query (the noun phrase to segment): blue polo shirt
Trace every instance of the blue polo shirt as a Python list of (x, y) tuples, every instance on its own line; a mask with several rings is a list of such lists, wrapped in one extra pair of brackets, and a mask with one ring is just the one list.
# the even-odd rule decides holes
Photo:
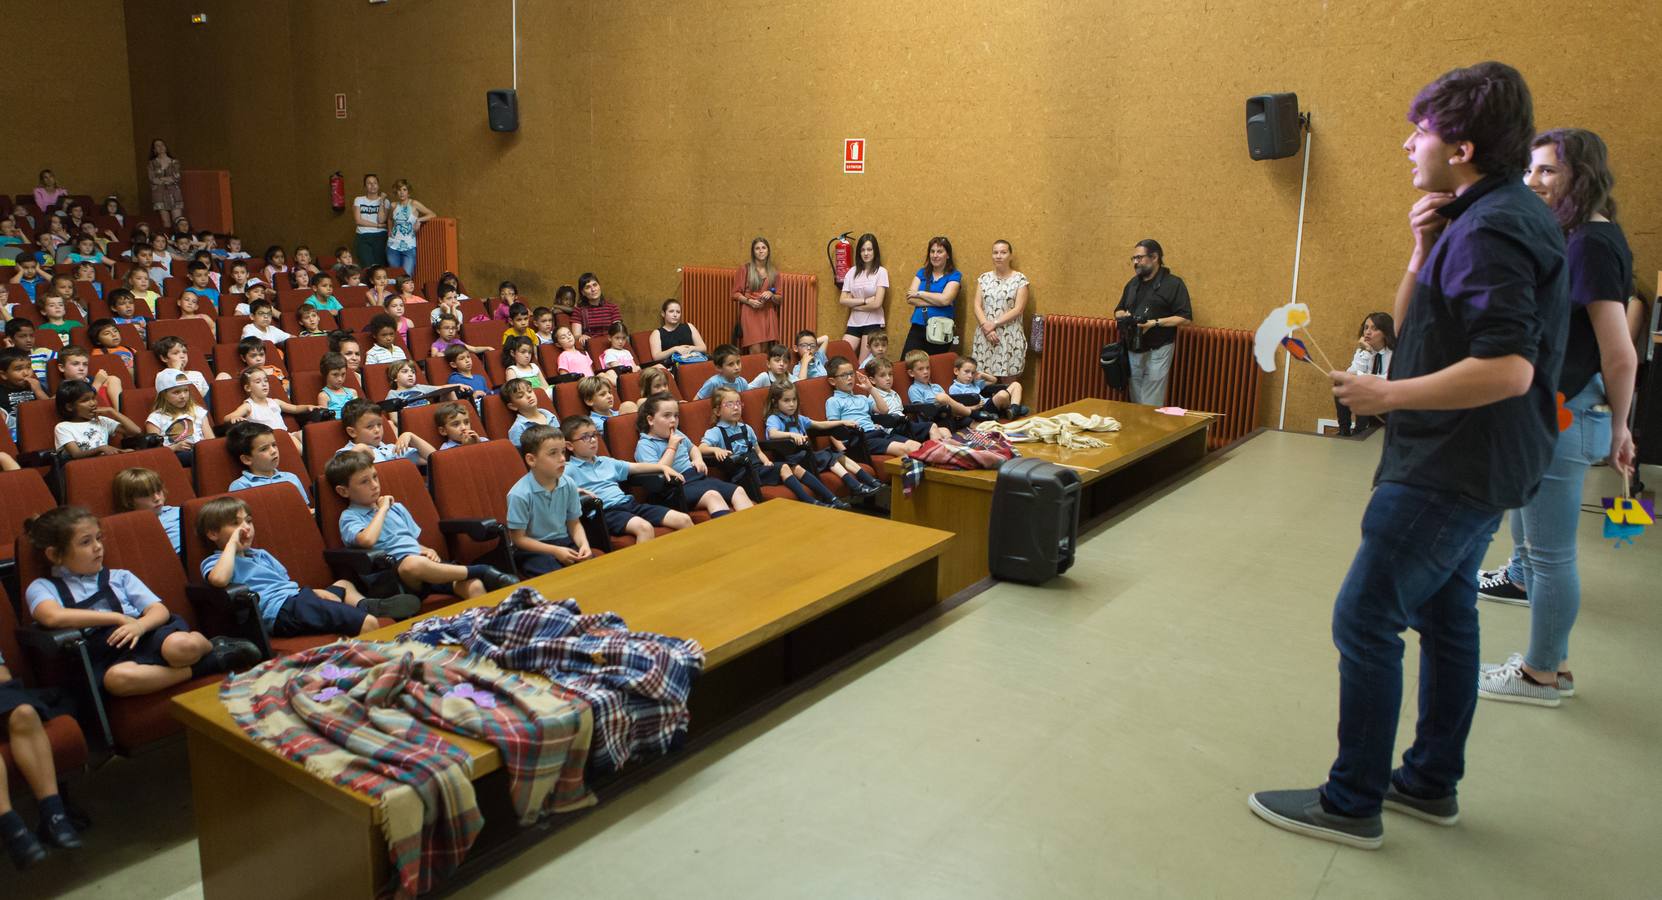
[[(145, 609), (163, 601), (130, 571), (123, 569), (110, 569), (110, 587), (125, 615), (136, 618), (142, 615)], [(96, 592), (98, 585), (98, 573), (82, 575), (69, 572), (61, 567), (52, 567), (52, 574), (66, 583), (74, 602), (81, 602)], [(63, 604), (63, 599), (48, 579), (38, 578), (29, 585), (24, 596), (31, 614), (41, 603), (49, 601)]]
[[(920, 292), (943, 293), (949, 284), (962, 282), (962, 273), (957, 271), (935, 278), (931, 278), (929, 266), (925, 266), (915, 273), (919, 281)], [(927, 319), (941, 317), (953, 317), (955, 309), (955, 303), (944, 306), (923, 306), (914, 309), (910, 322), (917, 325), (927, 324)]]
[[(421, 552), (419, 527), (403, 503), (394, 502), (387, 511), (379, 538), (371, 549), (384, 553), (399, 561)], [(374, 507), (353, 505), (348, 507), (340, 514), (339, 529), (343, 545), (355, 548), (354, 538), (372, 521), (376, 511)]]
[(870, 417), (875, 403), (869, 396), (864, 396), (845, 391), (836, 391), (826, 401), (826, 419), (832, 421), (843, 420), (852, 422), (864, 432), (879, 429)]
[(293, 485), (300, 493), (304, 501), (309, 505), (310, 503), (308, 492), (298, 477), (290, 472), (279, 470), (271, 476), (264, 476), (256, 474), (249, 470), (245, 470), (242, 474), (230, 484), (228, 490), (232, 492), (240, 491), (270, 484), (287, 483)]
[[(396, 444), (390, 443), (383, 443), (373, 448), (373, 458), (376, 463), (385, 462), (401, 458), (420, 463), (420, 451), (413, 445), (400, 454)], [(335, 452), (336, 456), (351, 450), (356, 442), (350, 442)]]
[(510, 490), (507, 496), (507, 524), (510, 529), (521, 530), (534, 540), (551, 542), (570, 537), (568, 523), (581, 517), (581, 507), (577, 487), (568, 479), (562, 478), (553, 489), (546, 488), (537, 479), (534, 473), (527, 472)]
[(913, 381), (910, 385), (907, 392), (908, 402), (912, 404), (929, 403), (937, 402), (935, 398), (940, 389), (933, 384)]
[(517, 415), (508, 432), (508, 439), (511, 445), (517, 449), (519, 445), (520, 439), (525, 430), (535, 425), (545, 424), (557, 427), (557, 422), (545, 409), (543, 412), (548, 421), (544, 422), (538, 422), (523, 415)]
[(598, 498), (604, 507), (610, 508), (624, 504), (631, 499), (618, 484), (630, 476), (629, 463), (611, 457), (598, 456), (589, 462), (572, 455), (568, 460), (561, 484), (570, 481), (574, 487), (585, 489)]
[(591, 409), (588, 415), (603, 438), (606, 428), (606, 423), (609, 417)]
[[(252, 548), (239, 553), (234, 565), (232, 581), (254, 590), (258, 596), (259, 612), (262, 620), (268, 627), (272, 625), (285, 603), (300, 593), (301, 587), (291, 579), (286, 569), (276, 557), (264, 549)], [(205, 579), (223, 555), (223, 551), (216, 550), (202, 561), (201, 572)]]
[(748, 384), (742, 376), (729, 380), (725, 379), (719, 373), (710, 377), (700, 388), (695, 396), (695, 399), (706, 399), (719, 387), (725, 387), (742, 392), (748, 389)]
[(806, 435), (811, 421), (800, 414), (787, 418), (777, 413), (768, 416), (765, 425), (769, 432), (780, 431)]
[(1393, 356), (1389, 379), (1407, 379), (1441, 371), (1467, 358), (1498, 358), (1516, 354), (1533, 365), (1531, 385), (1524, 394), (1469, 410), (1396, 410), (1390, 414), (1375, 482), (1398, 482), (1462, 495), (1497, 510), (1523, 507), (1535, 494), (1559, 437), (1555, 398), (1569, 325), (1569, 299), (1565, 239), (1549, 208), (1525, 186), (1517, 173), (1485, 177), (1439, 211), (1450, 220), (1418, 272)]
[[(637, 462), (657, 464), (668, 448), (668, 440), (654, 437), (650, 435), (642, 435), (637, 442), (635, 456)], [(678, 444), (670, 466), (677, 472), (685, 472), (693, 468), (691, 460), (691, 440), (677, 429), (676, 434), (681, 434), (684, 439)]]
[[(734, 454), (742, 456), (757, 448), (758, 440), (756, 433), (748, 424), (742, 422), (729, 426), (724, 426), (718, 423), (709, 428), (702, 437), (702, 443), (729, 450)], [(724, 428), (732, 435), (724, 439)]]

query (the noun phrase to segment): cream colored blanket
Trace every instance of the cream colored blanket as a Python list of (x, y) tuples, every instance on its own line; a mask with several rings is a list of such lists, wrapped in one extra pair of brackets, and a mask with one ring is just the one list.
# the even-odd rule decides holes
[(984, 422), (976, 425), (977, 430), (999, 432), (1013, 443), (1042, 441), (1071, 449), (1106, 448), (1107, 442), (1088, 433), (1117, 432), (1122, 426), (1113, 417), (1093, 414), (1089, 416), (1070, 412), (1047, 417), (1037, 416), (1010, 422)]

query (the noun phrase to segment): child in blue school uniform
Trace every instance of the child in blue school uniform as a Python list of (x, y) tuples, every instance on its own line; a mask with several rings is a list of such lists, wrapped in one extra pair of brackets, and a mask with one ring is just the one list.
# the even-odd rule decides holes
[(717, 368), (717, 372), (708, 379), (697, 391), (694, 399), (707, 399), (716, 388), (722, 387), (730, 388), (741, 392), (748, 389), (747, 381), (740, 375), (742, 364), (739, 349), (731, 345), (724, 344), (717, 347), (711, 357)]
[(167, 504), (166, 489), (159, 473), (149, 468), (133, 467), (118, 472), (113, 481), (115, 505), (118, 511), (154, 510), (161, 522), (175, 553), (181, 552), (181, 507)]
[(947, 387), (947, 393), (954, 399), (967, 406), (979, 404), (980, 418), (1022, 417), (1031, 412), (1020, 403), (1021, 387), (1020, 383), (1001, 384), (978, 375), (976, 359), (968, 356), (958, 356), (954, 362), (954, 379)]
[(281, 562), (271, 552), (254, 547), (256, 529), (247, 504), (233, 496), (210, 500), (202, 509), (196, 526), (201, 537), (217, 549), (201, 562), (201, 572), (207, 584), (222, 589), (237, 583), (257, 592), (260, 619), (270, 634), (279, 638), (318, 635), (358, 636), (397, 619), (408, 618), (420, 610), (420, 599), (407, 593), (385, 598), (367, 598), (348, 580), (339, 580), (324, 588), (303, 588), (293, 580)]
[(593, 555), (581, 523), (581, 505), (578, 488), (573, 480), (562, 477), (566, 467), (566, 446), (562, 432), (553, 426), (537, 425), (525, 430), (518, 446), (528, 469), (527, 473), (512, 486), (507, 495), (507, 521), (516, 563), (526, 577), (542, 575), (585, 560)]
[(875, 454), (905, 455), (922, 446), (917, 441), (900, 437), (876, 424), (872, 417), (876, 405), (872, 396), (853, 394), (854, 370), (853, 363), (843, 356), (833, 357), (827, 364), (828, 375), (833, 392), (826, 402), (826, 416), (829, 423), (853, 426), (863, 434), (868, 452)]
[(452, 401), (440, 405), (435, 412), (434, 421), (439, 433), (444, 439), (439, 447), (440, 451), (484, 442), (489, 439), (477, 433), (472, 424), (472, 420), (467, 407), (461, 402)]
[(981, 406), (981, 402), (978, 397), (971, 403), (963, 402), (972, 399), (967, 397), (961, 399), (955, 398), (940, 387), (932, 383), (929, 355), (924, 350), (912, 350), (903, 357), (911, 381), (908, 391), (907, 398), (910, 404), (934, 404), (940, 412), (938, 414), (955, 427), (966, 425)]
[(395, 561), (397, 579), (404, 588), (420, 596), (443, 590), (461, 598), (471, 598), (516, 583), (513, 577), (487, 564), (462, 565), (443, 562), (437, 552), (420, 544), (420, 528), (406, 507), (382, 491), (372, 454), (361, 451), (350, 451), (337, 454), (325, 467), (325, 480), (338, 495), (350, 503), (339, 517), (340, 539), (348, 547), (384, 553)]
[[(742, 401), (738, 392), (728, 388), (718, 388), (711, 394), (712, 424), (702, 437), (698, 450), (727, 465), (730, 472), (745, 468), (753, 469), (761, 485), (781, 485), (787, 488), (802, 502), (839, 509), (849, 509), (848, 504), (832, 493), (817, 476), (806, 477), (806, 471), (770, 459), (761, 447), (756, 431), (742, 420)], [(866, 494), (862, 485), (858, 494)]]
[(83, 507), (61, 506), (26, 521), (24, 530), (31, 544), (51, 563), (51, 575), (36, 579), (26, 588), (25, 599), (33, 621), (48, 629), (81, 629), (97, 683), (114, 696), (132, 696), (157, 692), (193, 679), (245, 668), (259, 661), (259, 650), (249, 641), (226, 637), (209, 638), (192, 630), (129, 570), (105, 568), (103, 535), (99, 520)]
[(637, 413), (637, 427), (640, 433), (635, 452), (636, 462), (666, 465), (680, 476), (682, 496), (687, 508), (702, 508), (714, 518), (754, 506), (752, 499), (734, 484), (711, 475), (698, 447), (679, 428), (679, 405), (671, 398), (661, 394), (644, 399)]
[(588, 415), (603, 436), (607, 420), (618, 415), (631, 415), (637, 412), (637, 403), (627, 401), (615, 405), (615, 390), (611, 382), (599, 376), (588, 376), (578, 383), (577, 390), (579, 399), (589, 411)]
[(293, 473), (279, 468), (280, 453), (277, 434), (268, 424), (246, 420), (234, 424), (227, 433), (226, 446), (228, 453), (244, 467), (243, 472), (229, 484), (228, 491), (235, 492), (274, 483), (287, 483), (295, 488), (310, 508), (311, 503), (308, 492), (300, 478)]
[(659, 505), (637, 501), (621, 488), (620, 483), (634, 475), (655, 474), (674, 482), (682, 477), (667, 465), (638, 462), (632, 463), (599, 454), (599, 434), (591, 420), (586, 416), (574, 415), (561, 420), (561, 431), (565, 438), (569, 456), (563, 477), (570, 479), (581, 491), (597, 498), (602, 504), (602, 516), (609, 534), (616, 536), (630, 536), (638, 543), (655, 538), (655, 526), (662, 526), (677, 530), (689, 527), (693, 524), (688, 514)]
[(767, 438), (771, 440), (789, 440), (801, 448), (784, 459), (805, 482), (812, 484), (820, 473), (830, 471), (837, 475), (853, 496), (860, 497), (878, 493), (882, 486), (880, 482), (843, 453), (844, 445), (832, 438), (832, 449), (821, 450), (813, 447), (809, 435), (810, 428), (829, 423), (815, 422), (800, 413), (800, 402), (797, 388), (789, 383), (771, 386), (765, 409), (766, 413), (765, 426)]
[(60, 794), (50, 740), (45, 730), (45, 721), (68, 713), (49, 693), (24, 687), (13, 675), (0, 654), (0, 734), (10, 745), (16, 770), (35, 792), (40, 822), (33, 833), (12, 805), (9, 787), (10, 775), (4, 762), (0, 760), (0, 839), (17, 870), (25, 869), (45, 859), (46, 851), (41, 842), (63, 849), (79, 849), (83, 843), (71, 820)]
[(525, 430), (534, 425), (555, 425), (556, 421), (551, 413), (539, 406), (537, 400), (537, 388), (531, 380), (520, 378), (515, 378), (508, 381), (501, 390), (500, 397), (506, 408), (517, 416), (508, 431), (508, 440), (516, 446)]
[(385, 419), (378, 405), (362, 398), (356, 398), (346, 403), (339, 415), (347, 436), (347, 443), (335, 452), (337, 456), (352, 451), (362, 451), (370, 454), (377, 463), (401, 458), (424, 464), (434, 451), (431, 444), (411, 433), (395, 433), (393, 442), (385, 442)]
[(793, 367), (794, 380), (823, 377), (828, 374), (828, 363), (824, 350), (829, 340), (828, 336), (817, 336), (812, 330), (804, 330), (797, 333), (795, 340), (795, 348), (798, 358)]

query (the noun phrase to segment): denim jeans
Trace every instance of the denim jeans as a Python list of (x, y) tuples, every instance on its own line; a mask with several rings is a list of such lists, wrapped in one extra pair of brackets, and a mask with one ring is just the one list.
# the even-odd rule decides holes
[(1159, 407), (1165, 405), (1170, 370), (1175, 348), (1174, 343), (1151, 351), (1134, 352), (1130, 354), (1130, 399), (1136, 403)]
[(1403, 786), (1418, 796), (1439, 797), (1453, 793), (1464, 771), (1463, 752), (1476, 704), (1479, 642), (1475, 576), (1501, 512), (1460, 495), (1388, 481), (1377, 486), (1362, 519), (1362, 542), (1338, 593), (1331, 630), (1340, 655), (1339, 751), (1322, 792), (1325, 809), (1347, 816), (1377, 815), (1391, 778), (1391, 761), (1402, 695), (1403, 630), (1411, 627), (1420, 634), (1419, 714), (1414, 745), (1403, 755)]
[(1577, 565), (1577, 534), (1584, 480), (1588, 467), (1609, 454), (1611, 435), (1611, 413), (1607, 406), (1602, 376), (1596, 375), (1584, 389), (1564, 405), (1574, 414), (1571, 427), (1559, 434), (1553, 456), (1535, 497), (1524, 508), (1513, 510), (1509, 516), (1514, 547), (1508, 566), (1508, 579), (1528, 591), (1531, 610), (1531, 637), (1524, 661), (1535, 670), (1554, 671), (1568, 656), (1569, 635), (1579, 612), (1580, 589)]
[(415, 277), (416, 269), (416, 248), (412, 248), (406, 251), (394, 249), (389, 247), (387, 251), (388, 266), (402, 268), (411, 278)]

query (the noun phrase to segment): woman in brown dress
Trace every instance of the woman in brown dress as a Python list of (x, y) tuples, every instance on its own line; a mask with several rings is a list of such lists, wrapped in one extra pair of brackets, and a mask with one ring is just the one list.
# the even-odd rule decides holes
[(740, 343), (748, 353), (766, 353), (768, 347), (779, 340), (779, 274), (771, 259), (771, 246), (765, 238), (758, 236), (751, 243), (750, 259), (736, 273), (731, 299), (740, 304), (738, 327), (740, 334)]

